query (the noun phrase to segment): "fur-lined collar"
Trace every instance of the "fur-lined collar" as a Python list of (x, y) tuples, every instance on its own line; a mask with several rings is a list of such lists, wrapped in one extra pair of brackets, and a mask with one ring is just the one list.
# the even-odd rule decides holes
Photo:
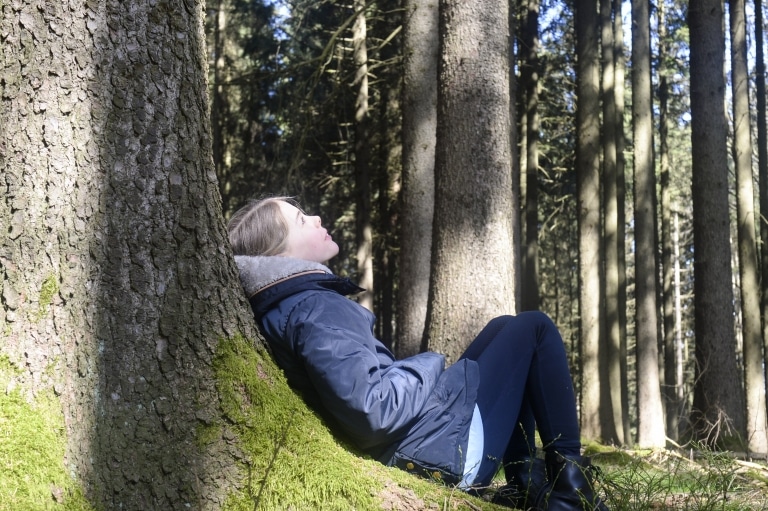
[(310, 273), (321, 273), (332, 274), (329, 268), (319, 263), (300, 259), (280, 256), (235, 256), (235, 260), (239, 269), (241, 283), (246, 293), (249, 298), (261, 291), (281, 281), (299, 274)]

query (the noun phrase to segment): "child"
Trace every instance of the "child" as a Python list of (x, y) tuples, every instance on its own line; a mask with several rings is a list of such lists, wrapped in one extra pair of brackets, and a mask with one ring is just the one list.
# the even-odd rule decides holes
[[(588, 473), (592, 467), (588, 458), (580, 456), (580, 437), (572, 383), (562, 340), (552, 321), (540, 311), (497, 317), (486, 326), (457, 362), (445, 369), (443, 356), (429, 351), (399, 361), (373, 334), (374, 314), (346, 297), (362, 290), (349, 280), (335, 276), (324, 264), (340, 250), (317, 216), (308, 216), (288, 197), (275, 197), (252, 202), (234, 214), (227, 228), (243, 285), (259, 325), (290, 385), (337, 431), (380, 462), (467, 488), (487, 487), (502, 464), (508, 483), (496, 494), (495, 501), (512, 506), (545, 510), (608, 510), (595, 493)], [(536, 424), (544, 446), (545, 460), (536, 458), (533, 442)]]

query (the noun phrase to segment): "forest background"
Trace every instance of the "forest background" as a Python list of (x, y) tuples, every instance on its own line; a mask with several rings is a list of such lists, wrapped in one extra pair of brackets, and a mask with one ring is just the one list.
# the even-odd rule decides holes
[[(760, 274), (767, 272), (759, 200), (765, 196), (766, 160), (762, 6), (697, 2), (520, 2), (509, 4), (509, 20), (455, 42), (445, 42), (435, 3), (415, 2), (222, 2), (210, 5), (207, 25), (215, 159), (226, 215), (252, 198), (270, 194), (294, 194), (309, 211), (320, 214), (343, 249), (332, 269), (362, 282), (368, 293), (360, 299), (379, 314), (377, 334), (401, 356), (431, 348), (456, 356), (491, 315), (539, 308), (550, 314), (563, 332), (580, 395), (582, 426), (586, 437), (624, 445), (658, 446), (694, 438), (762, 456), (768, 449), (765, 426), (764, 329), (765, 309)], [(471, 78), (477, 100), (448, 95), (454, 57), (469, 60), (491, 47), (492, 31), (509, 38), (510, 155), (501, 171), (482, 153), (508, 142), (487, 127), (499, 99), (479, 83), (496, 80), (505, 68)], [(440, 286), (439, 266), (452, 257), (472, 277), (451, 282), (457, 316), (449, 320), (428, 306), (430, 283)], [(487, 228), (481, 234), (463, 232), (449, 249), (429, 244), (467, 218)], [(510, 215), (513, 241), (508, 253), (488, 249), (488, 239), (509, 236), (494, 215), (493, 207)], [(719, 29), (692, 27), (705, 4), (717, 8)], [(463, 123), (483, 133), (452, 138), (445, 124)], [(483, 297), (496, 288), (513, 289), (514, 298), (492, 304)], [(432, 329), (445, 322), (462, 334), (443, 341)], [(498, 283), (496, 272), (511, 271), (512, 288)], [(703, 47), (700, 75), (695, 75), (696, 41)], [(471, 257), (461, 244), (481, 245)], [(711, 89), (699, 82), (722, 75)], [(696, 119), (708, 135), (694, 135)], [(697, 162), (696, 140), (705, 147)], [(498, 181), (498, 173), (509, 173), (508, 181)], [(471, 9), (481, 19), (484, 6)]]
[(130, 509), (377, 508), (391, 500), (416, 507), (443, 498), (437, 489), (348, 453), (287, 387), (260, 342), (225, 239), (224, 219), (249, 198), (286, 192), (323, 217), (343, 249), (332, 268), (359, 281), (369, 291), (357, 299), (378, 313), (377, 334), (401, 356), (432, 348), (454, 359), (491, 316), (536, 308), (549, 312), (563, 332), (577, 386), (583, 438), (621, 446), (705, 445), (755, 459), (766, 458), (765, 305), (767, 179), (762, 4), (703, 0), (680, 3), (450, 1), (261, 3), (159, 0), (145, 3), (71, 0), (59, 3), (28, 1), (1, 4), (2, 70), (0, 162), (2, 170), (1, 238), (0, 451), (0, 508), (114, 508)]

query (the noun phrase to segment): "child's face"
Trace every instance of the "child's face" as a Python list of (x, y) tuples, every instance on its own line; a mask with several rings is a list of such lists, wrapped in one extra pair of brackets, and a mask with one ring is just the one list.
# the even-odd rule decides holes
[(281, 200), (279, 206), (289, 228), (286, 250), (281, 255), (322, 263), (327, 261), (339, 253), (339, 248), (325, 228), (321, 227), (321, 220), (319, 216), (309, 216), (294, 206)]

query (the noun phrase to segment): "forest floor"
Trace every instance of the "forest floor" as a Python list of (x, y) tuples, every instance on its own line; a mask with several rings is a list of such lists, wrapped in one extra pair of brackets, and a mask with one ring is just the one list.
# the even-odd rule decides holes
[(721, 510), (725, 511), (768, 510), (768, 464), (763, 460), (750, 460), (731, 452), (720, 452), (704, 449), (677, 449), (653, 451), (607, 451), (593, 454), (593, 463), (603, 466), (602, 488), (612, 511), (645, 510), (686, 510), (690, 511)]
[[(690, 449), (643, 451), (618, 449), (590, 446), (589, 449), (593, 464), (601, 468), (596, 485), (611, 511), (661, 511), (674, 510), (697, 511), (725, 511), (768, 510), (768, 464), (763, 460), (747, 460), (733, 453)], [(478, 508), (493, 509), (497, 507), (487, 508), (483, 502)], [(466, 507), (461, 505), (457, 508), (472, 509), (471, 504)], [(491, 489), (484, 499), (491, 499)]]

